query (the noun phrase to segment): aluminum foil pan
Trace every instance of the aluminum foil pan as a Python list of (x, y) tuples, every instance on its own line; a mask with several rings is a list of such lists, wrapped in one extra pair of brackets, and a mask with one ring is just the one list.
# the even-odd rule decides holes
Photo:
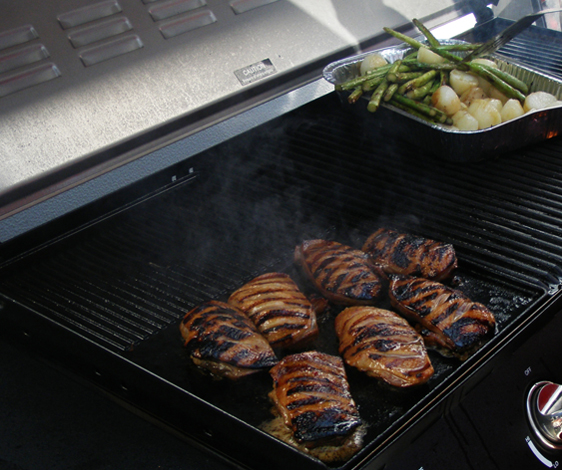
[[(372, 120), (373, 126), (383, 127), (392, 134), (443, 158), (450, 161), (465, 162), (477, 161), (498, 156), (504, 153), (560, 135), (562, 124), (562, 111), (560, 103), (553, 107), (528, 113), (518, 118), (486, 129), (475, 131), (461, 131), (452, 127), (428, 122), (386, 103), (382, 104), (375, 114), (367, 111), (367, 96), (352, 106), (346, 99), (350, 91), (339, 92), (342, 98), (343, 106)], [(323, 77), (335, 86), (359, 75), (359, 68), (363, 58), (377, 51), (390, 63), (402, 58), (414, 50), (410, 46), (402, 45), (364, 53), (334, 62), (324, 68)], [(507, 72), (529, 84), (530, 92), (544, 91), (552, 94), (561, 101), (562, 85), (560, 80), (515, 62), (509, 63), (494, 55), (490, 58), (496, 62), (500, 69)], [(441, 42), (445, 45), (460, 43), (464, 41), (450, 40)]]

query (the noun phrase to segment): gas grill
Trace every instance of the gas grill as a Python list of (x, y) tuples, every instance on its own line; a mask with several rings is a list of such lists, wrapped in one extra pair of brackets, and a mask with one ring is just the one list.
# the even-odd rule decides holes
[[(193, 111), (151, 126), (85, 155), (67, 155), (43, 173), (29, 163), (29, 179), (8, 182), (3, 195), (0, 255), (1, 339), (46, 361), (183, 439), (213, 456), (207, 468), (230, 466), (253, 469), (332, 468), (261, 431), (261, 424), (271, 418), (268, 395), (272, 379), (261, 373), (230, 384), (214, 381), (192, 368), (177, 327), (185, 312), (208, 299), (226, 300), (231, 292), (256, 276), (271, 271), (287, 272), (310, 294), (311, 289), (293, 263), (293, 248), (304, 239), (324, 238), (359, 247), (376, 228), (387, 226), (453, 244), (459, 257), (459, 289), (490, 308), (499, 324), (495, 336), (464, 363), (430, 352), (436, 375), (427, 384), (415, 391), (389, 391), (356, 371), (348, 370), (352, 391), (368, 430), (362, 451), (337, 467), (344, 470), (448, 467), (479, 468), (539, 468), (560, 463), (560, 451), (542, 445), (528, 425), (525, 408), (528, 391), (541, 380), (561, 384), (561, 136), (485, 160), (462, 164), (436, 157), (369, 117), (352, 113), (318, 76), (323, 63), (353, 53), (356, 47), (336, 45), (334, 50), (289, 71), (271, 70), (278, 66), (273, 59), (246, 71), (258, 84)], [(533, 26), (498, 53), (561, 79), (561, 32)], [(163, 38), (194, 20), (185, 11), (177, 22), (162, 17), (175, 2), (143, 2)], [(58, 16), (58, 21), (76, 33), (78, 18), (123, 6), (122, 14), (136, 18), (125, 2), (101, 2)], [(459, 37), (474, 42), (483, 41), (511, 22), (491, 15)], [(337, 355), (332, 314), (319, 317), (321, 335), (313, 347)], [(202, 14), (198, 32), (217, 22), (222, 5), (187, 2)], [(431, 25), (445, 23), (469, 10), (463, 1), (426, 18)], [(362, 37), (359, 46), (376, 49), (394, 41), (381, 35)], [(6, 94), (8, 108), (16, 113), (18, 89)], [(231, 2), (230, 9), (244, 8), (253, 2)], [(90, 37), (90, 29), (80, 30), (72, 38)], [(303, 72), (303, 82), (296, 88), (297, 72)], [(262, 4), (263, 11), (285, 1)], [(480, 18), (491, 9), (483, 7), (475, 17)], [(88, 53), (81, 66), (92, 67)], [(501, 426), (507, 435), (491, 432)], [(139, 171), (122, 180), (131, 168)], [(112, 57), (101, 62), (109, 69)]]

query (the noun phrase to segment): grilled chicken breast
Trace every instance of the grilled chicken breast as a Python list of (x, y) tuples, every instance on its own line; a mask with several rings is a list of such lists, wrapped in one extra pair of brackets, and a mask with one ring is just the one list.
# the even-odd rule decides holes
[(381, 228), (367, 238), (362, 250), (370, 255), (375, 262), (388, 274), (399, 274), (425, 278), (438, 281), (448, 279), (457, 267), (457, 259), (455, 251), (452, 245), (413, 235), (399, 232), (391, 229)]
[(186, 347), (195, 364), (210, 371), (213, 375), (233, 379), (257, 372), (262, 369), (269, 368), (278, 362), (276, 355), (267, 340), (261, 335), (248, 317), (236, 308), (226, 303), (217, 301), (209, 301), (187, 312), (180, 325), (180, 330)]
[(273, 348), (293, 348), (300, 347), (318, 337), (318, 329), (315, 311), (312, 304), (288, 275), (283, 273), (268, 273), (257, 277), (232, 293), (228, 300), (229, 304), (233, 305), (245, 313), (252, 321), (261, 333), (269, 342)]
[(494, 334), (496, 322), (494, 316), (483, 304), (474, 302), (459, 290), (452, 289), (437, 282), (424, 279), (397, 276), (391, 279), (389, 290), (391, 305), (407, 318), (419, 324), (434, 334), (433, 340), (435, 344), (441, 344), (448, 348), (457, 358), (464, 359), (481, 345), (488, 338)]
[(297, 246), (295, 250), (295, 262), (300, 266), (319, 292), (332, 302), (343, 305), (356, 305), (373, 304), (380, 298), (384, 291), (384, 278), (370, 260), (368, 255), (360, 250), (356, 250), (348, 246), (333, 241), (319, 240), (308, 240)]
[(273, 381), (273, 389), (270, 395), (277, 411), (297, 442), (309, 447), (343, 442), (361, 423), (359, 412), (351, 395), (342, 358), (315, 351), (310, 351), (286, 356), (275, 366), (270, 371)]
[(355, 306), (344, 309), (335, 319), (335, 327), (339, 340), (339, 351), (347, 364), (358, 369), (395, 387), (406, 388), (424, 383), (433, 375), (434, 370), (427, 353), (423, 339), (407, 321), (394, 312), (369, 306)]

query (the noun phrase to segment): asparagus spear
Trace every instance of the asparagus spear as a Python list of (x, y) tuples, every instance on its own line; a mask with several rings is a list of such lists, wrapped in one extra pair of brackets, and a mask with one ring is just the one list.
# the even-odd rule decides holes
[[(390, 63), (388, 66), (383, 66), (371, 73), (354, 78), (340, 84), (335, 88), (339, 91), (344, 90), (354, 90), (357, 86), (361, 85), (365, 82), (381, 75), (384, 76), (387, 72), (391, 65)], [(384, 69), (386, 70), (379, 70)]]
[[(459, 51), (470, 51), (474, 50), (480, 46), (480, 43), (462, 43), (458, 44), (442, 45), (438, 44), (434, 46), (429, 42), (431, 47), (438, 55), (442, 52)], [(425, 46), (424, 44), (406, 35), (387, 27), (383, 27), (384, 31), (396, 38), (406, 43), (416, 49)], [(459, 60), (463, 60), (460, 57)]]
[(434, 81), (430, 81), (423, 85), (412, 89), (408, 91), (405, 95), (407, 97), (414, 100), (419, 100), (423, 98), (427, 95), (433, 92), (437, 88), (435, 84), (440, 84), (439, 79)]
[(460, 62), (464, 59), (446, 50), (439, 47), (432, 46), (428, 48), (433, 52), (437, 54), (447, 60), (454, 63)]
[(368, 104), (367, 108), (369, 112), (375, 112), (379, 107), (382, 98), (384, 94), (388, 87), (388, 83), (385, 79), (376, 89), (373, 94)]
[(433, 119), (423, 114), (418, 112), (412, 108), (411, 108), (400, 103), (392, 99), (391, 101), (393, 105), (394, 106), (419, 118), (428, 122), (432, 123), (436, 122)]
[(447, 62), (441, 63), (435, 63), (431, 64), (427, 63), (419, 62), (417, 60), (411, 61), (413, 60), (407, 62), (403, 60), (403, 64), (407, 65), (413, 69), (424, 69), (441, 70), (450, 71), (459, 67), (455, 64)]
[(445, 123), (452, 120), (447, 117), (447, 115), (439, 110), (433, 107), (420, 102), (415, 101), (397, 93), (396, 92), (391, 100), (393, 102), (397, 102), (431, 118), (441, 123)]
[(403, 83), (407, 81), (412, 80), (419, 77), (424, 74), (422, 73), (424, 72), (398, 72), (394, 74), (388, 74), (387, 76), (387, 80), (396, 83)]
[(472, 51), (476, 49), (482, 45), (481, 43), (458, 43), (460, 44), (455, 44), (441, 45), (437, 47), (438, 50), (451, 51)]
[(407, 61), (412, 59), (416, 59), (417, 53), (417, 51), (414, 51), (404, 56), (403, 61)]
[[(341, 91), (354, 90), (357, 86), (369, 81), (378, 83), (377, 80), (378, 78), (385, 77), (388, 73), (393, 64), (389, 64), (380, 67), (369, 72), (368, 74), (353, 78), (335, 86), (336, 91)], [(405, 65), (400, 65), (398, 71), (400, 73), (404, 73), (409, 71), (411, 69)]]
[(415, 18), (412, 21), (415, 25), (426, 38), (427, 39), (429, 44), (433, 47), (438, 47), (441, 45), (440, 43), (426, 27), (422, 22)]
[(382, 82), (386, 81), (386, 77), (384, 74), (383, 76), (379, 76), (371, 80), (364, 82), (365, 83), (361, 86), (365, 92), (373, 90), (377, 88)]
[(439, 82), (438, 87), (443, 85), (447, 85), (449, 81), (449, 75), (448, 71), (442, 69), (441, 71), (440, 69), (440, 78)]
[(402, 41), (408, 44), (417, 49), (418, 49), (423, 46), (423, 44), (416, 40), (408, 36), (387, 27), (384, 27), (383, 30), (389, 34)]
[(348, 101), (350, 104), (354, 104), (360, 99), (363, 94), (363, 91), (362, 86), (357, 86), (354, 90), (348, 97)]
[(420, 87), (424, 85), (431, 80), (438, 74), (438, 70), (429, 70), (429, 71), (418, 77), (408, 81), (401, 86), (398, 91), (399, 93), (404, 94), (410, 90)]
[(395, 83), (393, 83), (388, 87), (384, 94), (383, 99), (386, 102), (390, 101), (390, 100), (396, 92), (399, 87), (399, 84)]
[(395, 79), (399, 69), (402, 64), (402, 60), (400, 59), (394, 62), (388, 72), (385, 78), (389, 81), (396, 81)]
[(520, 100), (522, 103), (526, 98), (524, 94), (500, 78), (491, 71), (479, 64), (470, 62), (468, 65), (473, 72), (478, 74), (489, 81), (500, 91), (509, 98), (514, 98)]
[(479, 64), (479, 66), (489, 71), (508, 84), (514, 88), (520, 91), (525, 94), (528, 94), (529, 90), (527, 84), (510, 74), (506, 72), (501, 71), (500, 69), (483, 64)]

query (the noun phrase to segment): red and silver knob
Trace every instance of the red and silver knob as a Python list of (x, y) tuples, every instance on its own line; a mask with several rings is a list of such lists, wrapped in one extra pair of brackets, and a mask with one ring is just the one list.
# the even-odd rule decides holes
[(535, 435), (541, 443), (549, 449), (556, 450), (561, 450), (562, 436), (562, 386), (548, 381), (537, 382), (530, 390), (527, 399), (527, 414), (530, 425)]

